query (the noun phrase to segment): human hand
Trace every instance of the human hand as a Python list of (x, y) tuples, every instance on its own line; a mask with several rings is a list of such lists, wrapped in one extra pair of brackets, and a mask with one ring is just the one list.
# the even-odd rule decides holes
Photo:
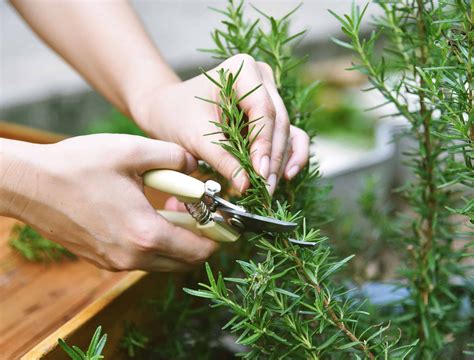
[(162, 168), (188, 172), (196, 167), (196, 160), (178, 145), (136, 136), (103, 134), (76, 137), (51, 145), (41, 145), (12, 141), (2, 142), (2, 155), (7, 161), (0, 182), (2, 199), (0, 209), (4, 215), (12, 216), (30, 224), (48, 238), (64, 246), (74, 253), (101, 267), (113, 270), (125, 270), (138, 269), (160, 271), (173, 271), (184, 270), (207, 259), (218, 246), (215, 242), (169, 223), (157, 214), (144, 195), (142, 174), (148, 170)]
[[(150, 90), (141, 92), (135, 99), (134, 104), (131, 108), (132, 116), (143, 129), (156, 138), (177, 143), (185, 148), (196, 158), (203, 159), (233, 183), (234, 187), (242, 193), (249, 187), (248, 175), (240, 170), (240, 163), (223, 149), (212, 143), (224, 139), (222, 134), (203, 136), (219, 130), (212, 122), (219, 118), (219, 109), (214, 105), (195, 98), (195, 96), (213, 100), (218, 100), (218, 88), (202, 74), (190, 80), (157, 87), (150, 86)], [(309, 137), (304, 131), (290, 125), (286, 109), (275, 84), (273, 74), (269, 65), (256, 61), (248, 55), (237, 55), (225, 61), (218, 67), (208, 72), (210, 76), (217, 78), (217, 69), (224, 68), (236, 73), (243, 61), (243, 67), (235, 86), (236, 94), (241, 96), (262, 83), (260, 88), (242, 101), (240, 105), (250, 120), (263, 117), (254, 123), (258, 129), (263, 128), (253, 143), (251, 150), (252, 163), (257, 172), (267, 180), (270, 192), (273, 192), (279, 179), (283, 176), (287, 179), (293, 178), (307, 163), (309, 155)]]

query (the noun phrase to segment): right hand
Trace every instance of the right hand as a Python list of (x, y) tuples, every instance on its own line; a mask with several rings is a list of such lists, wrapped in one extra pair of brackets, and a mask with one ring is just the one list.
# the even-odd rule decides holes
[(31, 225), (47, 238), (60, 244), (79, 256), (103, 268), (114, 270), (125, 270), (140, 269), (152, 271), (174, 271), (185, 270), (204, 261), (217, 249), (217, 243), (169, 223), (156, 212), (144, 195), (142, 175), (148, 170), (163, 168), (186, 172), (192, 171), (196, 166), (196, 160), (180, 146), (166, 142), (135, 136), (102, 134), (76, 137), (49, 145), (41, 145), (5, 140), (2, 153), (7, 159), (6, 170), (0, 180), (2, 196), (0, 208), (4, 214), (17, 218)]
[[(196, 95), (206, 99), (217, 101), (219, 97), (219, 88), (202, 74), (184, 82), (172, 82), (158, 86), (152, 78), (142, 83), (142, 88), (128, 91), (135, 94), (129, 104), (133, 119), (148, 133), (155, 138), (172, 142), (182, 146), (197, 158), (205, 161), (231, 182), (236, 190), (243, 193), (250, 185), (248, 175), (241, 168), (239, 161), (221, 147), (215, 144), (225, 140), (225, 136), (213, 121), (219, 121), (221, 111), (215, 104), (196, 99)], [(279, 179), (283, 176), (289, 181), (307, 164), (309, 157), (309, 137), (304, 131), (290, 124), (287, 111), (275, 83), (273, 71), (268, 64), (256, 61), (248, 55), (240, 54), (228, 59), (207, 74), (218, 80), (218, 69), (229, 70), (235, 74), (242, 68), (239, 76), (234, 86), (237, 96), (242, 96), (259, 85), (263, 85), (238, 104), (250, 120), (256, 120), (250, 127), (255, 127), (253, 141), (249, 150), (253, 167), (266, 180), (270, 193), (274, 192)]]

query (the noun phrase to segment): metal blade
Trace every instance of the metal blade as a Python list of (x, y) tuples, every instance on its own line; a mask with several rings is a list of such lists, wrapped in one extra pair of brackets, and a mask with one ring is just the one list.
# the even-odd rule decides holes
[[(288, 222), (275, 219), (258, 215), (232, 208), (226, 208), (228, 207), (218, 209), (222, 212), (232, 215), (230, 219), (231, 225), (236, 227), (241, 227), (242, 230), (252, 232), (258, 233), (267, 232), (276, 232), (280, 233), (284, 232), (288, 232), (295, 229), (298, 225), (296, 223)], [(240, 221), (241, 226), (238, 224)]]
[(236, 205), (216, 195), (215, 194), (212, 198), (217, 208), (228, 223), (242, 231), (253, 232), (257, 233), (270, 232), (268, 233), (274, 232), (281, 233), (288, 232), (295, 229), (298, 225), (296, 223), (288, 222), (250, 213), (244, 208), (238, 205)]

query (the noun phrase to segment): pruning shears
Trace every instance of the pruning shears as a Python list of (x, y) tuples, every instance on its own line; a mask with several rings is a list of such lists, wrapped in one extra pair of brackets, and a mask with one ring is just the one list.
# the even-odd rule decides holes
[(172, 223), (219, 242), (234, 242), (245, 232), (260, 234), (289, 232), (297, 227), (296, 223), (283, 221), (251, 213), (241, 206), (233, 204), (219, 196), (222, 187), (218, 182), (211, 180), (203, 182), (195, 178), (173, 170), (152, 170), (144, 173), (144, 185), (172, 195), (184, 203), (188, 213), (162, 210), (157, 212)]

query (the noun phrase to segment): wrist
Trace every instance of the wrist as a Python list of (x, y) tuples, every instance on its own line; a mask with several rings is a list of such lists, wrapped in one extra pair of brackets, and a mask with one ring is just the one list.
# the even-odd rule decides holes
[(179, 83), (181, 80), (177, 75), (160, 57), (154, 60), (139, 60), (135, 66), (129, 77), (130, 80), (125, 82), (128, 84), (125, 93), (128, 114), (145, 132), (150, 133), (151, 129), (149, 125), (149, 112), (151, 107), (151, 103), (154, 96), (160, 89), (172, 84)]
[(31, 192), (34, 191), (34, 185), (29, 179), (36, 179), (35, 168), (27, 163), (32, 162), (37, 152), (33, 150), (41, 145), (38, 145), (19, 141), (4, 139), (0, 139), (0, 215), (17, 218), (24, 221), (24, 215), (29, 204), (31, 196)]

